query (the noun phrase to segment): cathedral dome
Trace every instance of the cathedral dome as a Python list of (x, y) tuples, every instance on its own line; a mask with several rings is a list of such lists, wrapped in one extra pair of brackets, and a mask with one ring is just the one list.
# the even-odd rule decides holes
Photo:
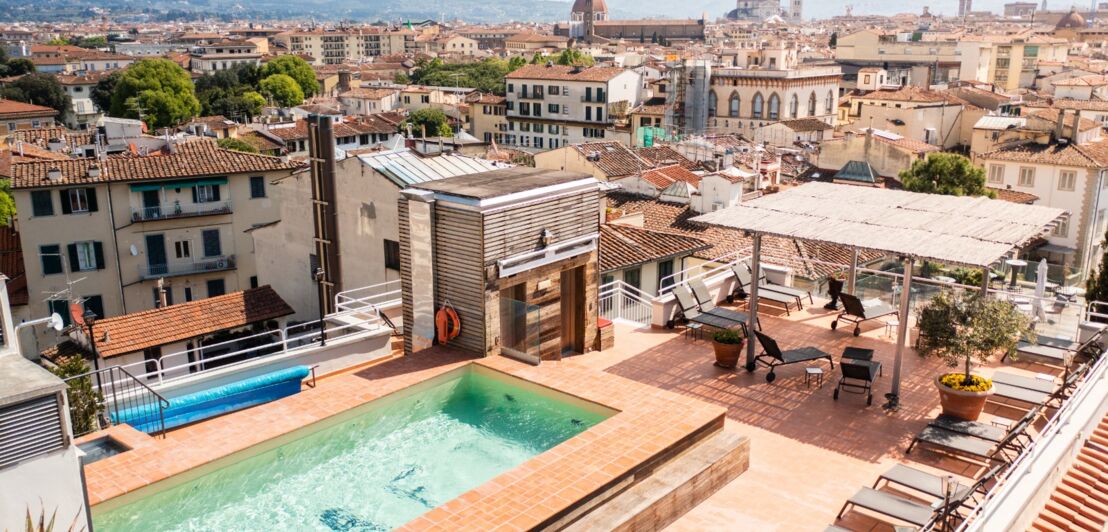
[(1071, 8), (1071, 11), (1066, 15), (1061, 18), (1057, 24), (1055, 29), (1078, 29), (1086, 27), (1086, 22), (1082, 15), (1078, 14), (1075, 8)]
[[(593, 13), (607, 13), (608, 9), (604, 0), (592, 0), (593, 8)], [(575, 0), (570, 13), (584, 13), (586, 9), (586, 0)]]

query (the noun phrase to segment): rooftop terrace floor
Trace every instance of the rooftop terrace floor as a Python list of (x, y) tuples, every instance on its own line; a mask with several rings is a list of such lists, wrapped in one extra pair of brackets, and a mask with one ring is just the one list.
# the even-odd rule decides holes
[[(776, 339), (783, 349), (813, 345), (835, 356), (836, 369), (830, 372), (825, 361), (779, 367), (773, 384), (765, 383), (766, 368), (759, 367), (752, 375), (741, 368), (729, 371), (715, 366), (710, 340), (686, 339), (681, 330), (639, 329), (617, 322), (615, 348), (573, 358), (579, 363), (659, 388), (673, 391), (727, 408), (726, 429), (751, 438), (750, 469), (670, 526), (668, 530), (691, 531), (730, 529), (780, 531), (822, 530), (832, 523), (855, 531), (892, 530), (890, 525), (868, 516), (865, 510), (850, 510), (838, 524), (834, 519), (846, 500), (863, 486), (872, 486), (879, 475), (897, 463), (906, 463), (935, 473), (948, 472), (965, 478), (979, 475), (983, 467), (918, 447), (910, 456), (904, 453), (912, 437), (940, 412), (934, 377), (949, 370), (939, 360), (922, 358), (911, 347), (904, 352), (900, 411), (888, 414), (880, 406), (890, 388), (896, 336), (887, 337), (885, 324), (878, 320), (863, 324), (861, 337), (852, 337), (850, 327), (831, 332), (832, 311), (824, 310), (818, 298), (815, 304), (789, 317), (762, 315), (762, 330)], [(839, 376), (838, 358), (846, 346), (872, 348), (885, 373), (875, 381), (873, 406), (866, 407), (865, 396), (845, 393), (836, 401), (831, 397)], [(1030, 373), (1056, 373), (1060, 370), (1023, 361), (991, 364), (974, 370), (987, 376), (1000, 366)], [(980, 421), (988, 422), (995, 415), (1017, 420), (1027, 409), (990, 403)], [(805, 365), (824, 368), (823, 387), (805, 387)]]

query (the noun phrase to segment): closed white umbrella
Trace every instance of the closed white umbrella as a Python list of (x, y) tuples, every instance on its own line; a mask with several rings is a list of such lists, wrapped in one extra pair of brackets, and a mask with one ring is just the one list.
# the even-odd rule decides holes
[(1036, 317), (1041, 320), (1046, 320), (1045, 309), (1042, 300), (1045, 296), (1048, 271), (1048, 265), (1046, 259), (1042, 258), (1038, 266), (1036, 278), (1035, 298), (1033, 302)]

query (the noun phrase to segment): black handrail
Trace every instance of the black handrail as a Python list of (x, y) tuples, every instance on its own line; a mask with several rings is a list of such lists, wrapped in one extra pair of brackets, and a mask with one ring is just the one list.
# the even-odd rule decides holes
[[(91, 397), (78, 398), (74, 395), (84, 388), (71, 386), (68, 391), (71, 417), (74, 427), (74, 438), (105, 428), (114, 424), (125, 423), (144, 428), (146, 432), (156, 436), (165, 436), (165, 410), (170, 406), (167, 399), (121, 366), (111, 366), (64, 379), (67, 385), (79, 379), (89, 379), (89, 389), (93, 392)], [(95, 402), (95, 420), (78, 420), (78, 416), (90, 416), (91, 412), (82, 408), (89, 401)]]

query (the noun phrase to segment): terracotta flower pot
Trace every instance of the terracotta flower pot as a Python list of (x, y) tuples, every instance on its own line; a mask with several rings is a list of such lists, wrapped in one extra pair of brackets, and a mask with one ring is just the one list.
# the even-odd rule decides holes
[(938, 389), (942, 408), (942, 414), (970, 421), (976, 421), (982, 412), (987, 399), (992, 393), (992, 389), (982, 392), (977, 392), (957, 390), (944, 385), (940, 381), (940, 377), (935, 377), (935, 384)]
[(713, 348), (716, 360), (715, 365), (722, 368), (729, 369), (734, 369), (737, 365), (745, 342), (730, 344), (721, 343), (713, 340)]

